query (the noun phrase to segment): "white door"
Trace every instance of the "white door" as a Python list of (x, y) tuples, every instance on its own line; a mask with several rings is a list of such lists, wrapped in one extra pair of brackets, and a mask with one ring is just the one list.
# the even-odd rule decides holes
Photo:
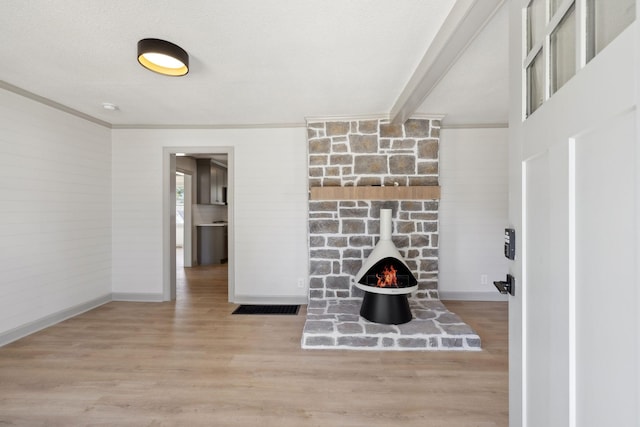
[[(511, 49), (511, 90), (519, 89), (511, 101), (511, 140), (512, 200), (510, 217), (520, 236), (519, 256), (512, 268), (517, 280), (516, 296), (510, 299), (510, 423), (514, 426), (639, 426), (640, 332), (638, 311), (640, 307), (638, 242), (640, 209), (637, 92), (636, 85), (640, 82), (635, 61), (639, 39), (633, 22), (585, 65), (579, 50), (589, 44), (581, 41), (581, 16), (586, 16), (586, 1), (564, 1), (558, 13), (574, 13), (577, 55), (575, 75), (556, 91), (553, 87), (554, 69), (554, 40), (563, 22), (558, 16), (549, 20), (537, 54), (534, 48), (524, 56), (520, 47), (527, 43), (514, 43)], [(521, 33), (524, 1), (512, 1), (511, 25), (517, 27), (512, 35)], [(527, 95), (534, 96), (543, 85), (541, 102), (523, 119), (522, 110), (527, 108)], [(527, 69), (540, 66), (542, 78), (532, 87)], [(542, 63), (532, 64), (539, 52)]]

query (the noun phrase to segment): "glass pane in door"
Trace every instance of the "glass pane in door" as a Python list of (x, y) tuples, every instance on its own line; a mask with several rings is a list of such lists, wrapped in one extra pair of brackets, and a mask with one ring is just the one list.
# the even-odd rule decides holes
[(533, 113), (544, 101), (544, 96), (545, 92), (544, 87), (544, 68), (542, 50), (535, 57), (527, 68), (527, 116)]
[(553, 94), (569, 80), (576, 73), (576, 28), (575, 7), (572, 6), (567, 12), (551, 35), (550, 39), (551, 55), (551, 93)]
[(602, 50), (626, 28), (635, 20), (636, 10), (636, 0), (587, 0), (587, 22), (588, 48), (587, 59), (590, 60)]

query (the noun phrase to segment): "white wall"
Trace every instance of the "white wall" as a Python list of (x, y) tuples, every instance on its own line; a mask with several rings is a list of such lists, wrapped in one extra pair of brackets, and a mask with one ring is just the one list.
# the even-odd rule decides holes
[(135, 130), (113, 130), (113, 293), (124, 293), (158, 295), (163, 293), (162, 261), (163, 147), (233, 147), (235, 167), (233, 202), (235, 217), (228, 219), (234, 223), (235, 235), (235, 300), (306, 301), (308, 289), (297, 287), (298, 278), (306, 279), (308, 275), (307, 244), (307, 208), (306, 131), (303, 127), (268, 129)]
[[(443, 299), (482, 300), (506, 300), (505, 296), (498, 293), (492, 282), (496, 280), (505, 280), (509, 261), (503, 256), (504, 228), (508, 227), (508, 129), (504, 128), (479, 129), (442, 129), (440, 144), (440, 172), (441, 200), (440, 204), (439, 295)], [(481, 275), (487, 275), (487, 283), (481, 284)]]
[(8, 91), (0, 90), (0, 187), (2, 195), (0, 201), (0, 344), (6, 342), (111, 299), (111, 177), (110, 130), (106, 128), (57, 110)]

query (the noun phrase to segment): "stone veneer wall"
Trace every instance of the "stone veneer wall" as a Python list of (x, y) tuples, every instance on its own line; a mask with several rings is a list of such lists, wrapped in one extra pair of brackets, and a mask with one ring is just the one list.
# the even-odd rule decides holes
[[(379, 238), (379, 212), (381, 208), (391, 208), (393, 213), (393, 241), (418, 280), (419, 288), (413, 298), (437, 299), (438, 245), (438, 200), (369, 201), (356, 200), (352, 201), (309, 201), (310, 301), (334, 298), (362, 297), (363, 293), (351, 281)], [(367, 120), (312, 122), (308, 124), (309, 164), (309, 186), (357, 186), (388, 185), (413, 186), (438, 185), (438, 155), (440, 120), (410, 119), (403, 125), (392, 125), (382, 120)]]

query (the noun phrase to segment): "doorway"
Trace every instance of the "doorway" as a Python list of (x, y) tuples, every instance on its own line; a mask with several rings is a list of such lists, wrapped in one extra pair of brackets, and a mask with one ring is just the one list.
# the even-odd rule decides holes
[[(177, 172), (183, 173), (184, 187), (184, 219), (185, 225), (183, 245), (184, 261), (184, 267), (197, 265), (194, 261), (197, 257), (197, 236), (194, 230), (197, 222), (206, 221), (206, 216), (201, 212), (209, 210), (207, 206), (197, 212), (187, 212), (188, 208), (198, 206), (196, 194), (197, 190), (197, 179), (194, 183), (195, 171), (193, 167), (185, 166), (184, 160), (177, 160), (177, 157), (195, 157), (226, 158), (226, 179), (225, 183), (226, 203), (226, 215), (225, 219), (227, 230), (227, 266), (228, 272), (227, 289), (228, 301), (233, 302), (235, 293), (234, 216), (234, 160), (232, 147), (165, 147), (163, 155), (163, 301), (171, 301), (176, 299), (177, 271), (177, 226), (179, 213), (177, 209), (179, 196), (177, 190), (180, 181), (177, 177)], [(224, 204), (218, 204), (219, 209)]]

